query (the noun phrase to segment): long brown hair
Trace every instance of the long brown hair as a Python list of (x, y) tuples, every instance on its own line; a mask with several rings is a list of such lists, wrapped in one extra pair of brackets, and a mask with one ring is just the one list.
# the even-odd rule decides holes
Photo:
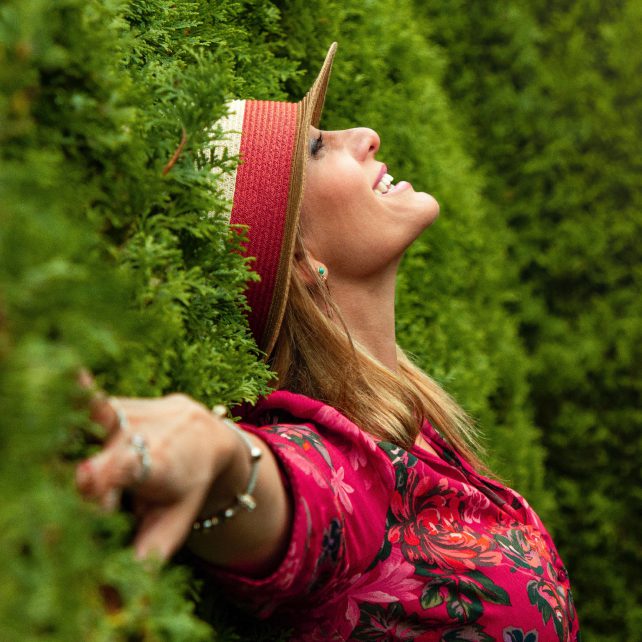
[(480, 457), (481, 449), (473, 421), (448, 393), (409, 359), (398, 346), (398, 372), (393, 372), (372, 356), (367, 350), (352, 339), (326, 284), (312, 268), (299, 233), (296, 242), (295, 255), (308, 274), (306, 279), (300, 269), (293, 268), (289, 295), (283, 323), (269, 363), (277, 375), (276, 387), (306, 395), (331, 405), (368, 433), (409, 449), (415, 441), (424, 418), (430, 421), (454, 448), (475, 467), (488, 472)]

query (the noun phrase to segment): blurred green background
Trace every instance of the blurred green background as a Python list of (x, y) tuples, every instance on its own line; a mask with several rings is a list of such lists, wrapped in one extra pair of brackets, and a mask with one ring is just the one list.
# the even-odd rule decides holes
[[(248, 333), (240, 307), (249, 265), (233, 250), (240, 240), (208, 214), (223, 208), (215, 177), (230, 167), (202, 153), (228, 97), (302, 98), (332, 40), (339, 44), (323, 127), (373, 126), (383, 138), (379, 155), (394, 175), (434, 194), (442, 206), (440, 220), (412, 247), (403, 264), (398, 293), (399, 341), (479, 420), (494, 469), (530, 500), (552, 531), (571, 575), (585, 640), (642, 641), (641, 533), (642, 497), (642, 261), (642, 4), (637, 0), (463, 2), (459, 0), (266, 1), (139, 0), (0, 0), (0, 505), (0, 640), (209, 640), (216, 634), (193, 614), (192, 598), (200, 593), (183, 567), (141, 569), (127, 547), (131, 525), (125, 516), (106, 516), (78, 499), (73, 488), (73, 464), (97, 443), (77, 394), (75, 372), (83, 364), (113, 393), (152, 396), (180, 389), (208, 404), (251, 400), (266, 390), (268, 377)], [(206, 609), (220, 640), (277, 638), (271, 628), (241, 630), (214, 596)], [(175, 164), (169, 162), (185, 139)]]

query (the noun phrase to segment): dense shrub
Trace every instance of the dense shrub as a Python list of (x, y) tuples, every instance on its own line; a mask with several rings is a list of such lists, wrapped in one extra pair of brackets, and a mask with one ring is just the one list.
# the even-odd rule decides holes
[(206, 2), (104, 2), (97, 0), (67, 0), (58, 3), (18, 0), (0, 6), (0, 307), (2, 314), (0, 369), (1, 527), (0, 638), (14, 640), (210, 639), (207, 627), (191, 615), (192, 607), (182, 596), (184, 580), (178, 570), (145, 572), (124, 548), (128, 530), (125, 518), (107, 517), (75, 496), (72, 463), (87, 452), (92, 438), (81, 429), (88, 424), (75, 383), (79, 366), (89, 367), (108, 390), (123, 394), (156, 395), (179, 388), (208, 404), (252, 399), (265, 388), (267, 375), (246, 328), (240, 305), (248, 270), (235, 248), (239, 238), (209, 214), (222, 208), (209, 165), (201, 155), (212, 121), (221, 114), (226, 96), (249, 85), (259, 94), (280, 96), (279, 79), (293, 68), (273, 58), (268, 40), (278, 34), (277, 15), (266, 1), (217, 9)]
[(416, 4), (431, 26), (431, 40), (442, 45), (448, 61), (444, 84), (471, 131), (470, 151), (486, 174), (484, 197), (507, 220), (512, 234), (508, 250), (520, 272), (521, 294), (511, 307), (530, 358), (530, 399), (546, 445), (547, 485), (553, 490), (558, 507), (553, 523), (557, 541), (570, 568), (582, 623), (588, 636), (601, 640), (640, 639), (642, 628), (641, 594), (636, 572), (641, 562), (639, 496), (642, 448), (641, 375), (642, 304), (640, 298), (642, 222), (641, 153), (642, 93), (637, 79), (642, 71), (642, 51), (635, 45), (642, 36), (641, 8), (639, 2), (577, 2), (569, 4), (544, 2), (485, 5), (437, 1)]

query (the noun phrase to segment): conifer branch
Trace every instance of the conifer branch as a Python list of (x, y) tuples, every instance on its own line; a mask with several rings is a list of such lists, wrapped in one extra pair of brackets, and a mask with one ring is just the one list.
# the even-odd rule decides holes
[(187, 136), (185, 128), (183, 126), (181, 140), (179, 144), (171, 158), (165, 166), (162, 171), (163, 176), (167, 175), (177, 161), (187, 141)]

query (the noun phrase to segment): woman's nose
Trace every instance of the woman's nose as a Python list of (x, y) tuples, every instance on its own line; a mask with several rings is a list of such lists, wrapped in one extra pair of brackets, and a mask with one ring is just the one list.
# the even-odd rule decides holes
[(368, 156), (376, 154), (380, 146), (380, 137), (374, 130), (365, 127), (361, 127), (350, 130), (352, 134), (354, 143), (354, 150), (357, 156), (361, 160), (365, 160)]

